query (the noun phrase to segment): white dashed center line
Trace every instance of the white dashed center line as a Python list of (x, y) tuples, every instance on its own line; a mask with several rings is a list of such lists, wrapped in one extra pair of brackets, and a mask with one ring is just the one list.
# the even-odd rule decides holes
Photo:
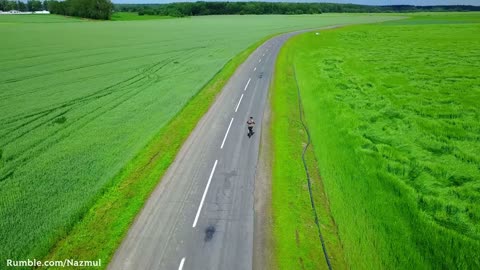
[(259, 59), (259, 64), (261, 61), (261, 59)]
[(203, 206), (204, 201), (206, 197), (210, 183), (215, 171), (218, 161), (219, 160), (216, 160), (213, 167), (210, 175), (204, 192), (198, 209), (196, 215), (194, 222), (192, 226), (194, 228), (195, 228), (200, 214), (201, 210)]
[(223, 140), (221, 145), (221, 149), (223, 149), (224, 144), (228, 135), (230, 129), (233, 122), (234, 118), (232, 118), (226, 132)]
[(238, 109), (241, 102), (243, 98), (243, 94), (242, 94), (238, 103), (236, 107), (235, 111), (236, 113)]
[(256, 68), (255, 66), (253, 71), (257, 70), (256, 69)]
[(251, 79), (250, 77), (244, 89), (245, 92), (247, 88), (251, 80)]
[(178, 270), (182, 270), (183, 268), (183, 266), (185, 262), (185, 257), (183, 257), (180, 263)]

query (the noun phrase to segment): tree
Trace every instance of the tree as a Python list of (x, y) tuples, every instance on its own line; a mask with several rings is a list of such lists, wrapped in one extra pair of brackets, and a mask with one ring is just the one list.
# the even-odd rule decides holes
[(18, 9), (18, 10), (22, 12), (26, 12), (27, 10), (27, 5), (23, 2), (19, 1), (18, 3), (17, 1)]
[(38, 11), (42, 9), (42, 3), (40, 1), (36, 0), (28, 0), (27, 3), (27, 9), (30, 11), (35, 12), (33, 11)]
[(1, 11), (5, 11), (7, 10), (8, 2), (7, 0), (0, 0), (0, 9)]
[(13, 10), (18, 10), (18, 8), (19, 10), (18, 5), (16, 1), (8, 1), (6, 5), (6, 9), (4, 10), (8, 11)]
[(38, 11), (42, 10), (42, 2), (41, 2), (37, 0), (33, 0), (32, 9), (31, 11)]

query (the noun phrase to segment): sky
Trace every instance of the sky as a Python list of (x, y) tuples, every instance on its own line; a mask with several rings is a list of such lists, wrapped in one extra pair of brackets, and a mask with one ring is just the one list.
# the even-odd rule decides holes
[[(480, 0), (324, 0), (291, 0), (287, 1), (283, 0), (254, 0), (257, 1), (282, 2), (317, 2), (340, 3), (348, 3), (368, 5), (469, 5), (480, 6)], [(182, 2), (194, 2), (198, 0), (187, 1), (183, 0), (112, 0), (113, 3), (159, 3)], [(236, 1), (234, 0), (220, 0), (223, 1)], [(247, 0), (240, 0), (243, 1), (249, 1)]]

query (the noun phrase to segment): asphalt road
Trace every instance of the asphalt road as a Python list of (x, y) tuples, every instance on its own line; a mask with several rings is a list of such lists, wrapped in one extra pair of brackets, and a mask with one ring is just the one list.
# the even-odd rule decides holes
[[(180, 151), (175, 160), (135, 221), (109, 265), (109, 269), (193, 269), (197, 270), (230, 269), (252, 269), (254, 217), (254, 185), (263, 113), (278, 51), (285, 41), (296, 33), (290, 33), (270, 39), (261, 46), (240, 66), (224, 88), (208, 112), (201, 120)], [(246, 121), (252, 115), (256, 123), (255, 133), (250, 139), (247, 135)]]

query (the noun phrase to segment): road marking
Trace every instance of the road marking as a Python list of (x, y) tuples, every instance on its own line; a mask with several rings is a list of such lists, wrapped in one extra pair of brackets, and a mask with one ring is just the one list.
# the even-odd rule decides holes
[(256, 68), (255, 66), (253, 71), (257, 70), (256, 69)]
[(242, 94), (240, 99), (236, 107), (235, 111), (236, 113), (238, 109), (241, 102), (243, 98), (243, 94)]
[(247, 88), (251, 80), (251, 79), (250, 77), (244, 89), (245, 92)]
[[(228, 127), (223, 140), (221, 145), (221, 149), (223, 149), (224, 144), (228, 135), (230, 129), (233, 121), (235, 119), (233, 118), (232, 118), (230, 123)], [(237, 107), (238, 109), (238, 106)]]
[(261, 56), (265, 56), (265, 52), (264, 54)]
[(259, 59), (259, 64), (261, 61), (261, 59)]
[(217, 165), (218, 161), (219, 160), (216, 160), (213, 167), (207, 183), (207, 185), (204, 192), (198, 209), (196, 215), (194, 222), (192, 226), (194, 228), (195, 228), (204, 202), (209, 186)]
[(178, 270), (182, 270), (183, 268), (184, 263), (185, 261), (185, 257), (183, 257), (180, 263)]

